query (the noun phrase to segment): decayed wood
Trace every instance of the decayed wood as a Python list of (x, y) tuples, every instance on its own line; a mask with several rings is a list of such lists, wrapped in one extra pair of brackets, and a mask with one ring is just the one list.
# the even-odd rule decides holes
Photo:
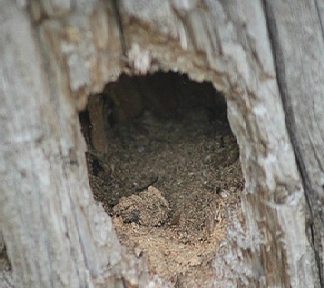
[[(12, 1), (2, 1), (0, 12), (0, 80), (1, 124), (0, 137), (1, 177), (0, 214), (1, 229), (12, 266), (13, 278), (16, 287), (91, 287), (95, 285), (109, 287), (120, 287), (124, 282), (132, 285), (169, 287), (156, 277), (149, 276), (141, 260), (126, 255), (119, 243), (110, 219), (101, 206), (95, 203), (89, 188), (85, 157), (86, 145), (81, 135), (77, 112), (85, 106), (88, 93), (101, 90), (106, 81), (111, 80), (118, 75), (119, 57), (120, 50), (111, 45), (113, 51), (109, 55), (108, 38), (113, 40), (114, 33), (118, 30), (109, 8), (97, 1), (84, 5), (93, 5), (93, 9), (82, 9), (77, 4), (74, 11), (51, 14), (46, 10), (53, 19), (44, 19), (39, 8), (39, 17), (32, 22), (26, 7)], [(42, 6), (50, 5), (57, 12), (61, 6), (67, 8), (65, 1), (43, 1)], [(3, 277), (6, 283), (0, 283), (2, 288), (12, 284)], [(107, 277), (108, 283), (104, 284)]]
[[(122, 0), (122, 11), (126, 45), (130, 51), (137, 45), (142, 52), (149, 51), (151, 63), (161, 63), (162, 69), (178, 70), (199, 81), (203, 79), (212, 81), (217, 89), (223, 91), (227, 97), (229, 117), (232, 129), (237, 137), (240, 148), (240, 158), (246, 185), (242, 201), (246, 222), (246, 235), (241, 235), (242, 231), (232, 232), (228, 252), (215, 262), (215, 284), (224, 287), (233, 287), (233, 285), (279, 287), (312, 287), (314, 274), (310, 264), (315, 261), (305, 234), (305, 202), (302, 182), (296, 167), (294, 152), (286, 129), (285, 116), (277, 84), (275, 65), (268, 35), (266, 17), (261, 1), (248, 1), (243, 4), (236, 1), (165, 1), (161, 2), (157, 1), (138, 1)], [(238, 223), (233, 229), (239, 230)]]
[(107, 264), (108, 258), (106, 238), (109, 236), (111, 243), (118, 243), (112, 229), (112, 224), (104, 215), (103, 209), (97, 209), (93, 200), (90, 196), (84, 156), (85, 144), (80, 141), (75, 104), (59, 90), (65, 87), (52, 87), (48, 80), (51, 75), (46, 73), (35, 32), (24, 10), (12, 1), (6, 1), (1, 10), (1, 73), (1, 136), (1, 179), (5, 179), (0, 196), (1, 227), (14, 274), (16, 287), (82, 287), (88, 285), (90, 275), (97, 275), (101, 266)]
[[(105, 275), (110, 279), (110, 287), (118, 287), (124, 283), (147, 285), (150, 280), (142, 263), (125, 256), (113, 230), (110, 219), (95, 203), (89, 189), (84, 155), (85, 144), (81, 137), (77, 114), (86, 104), (88, 94), (101, 91), (106, 82), (115, 80), (122, 71), (143, 74), (159, 70), (179, 71), (198, 81), (209, 80), (226, 95), (231, 126), (238, 139), (242, 169), (247, 184), (242, 198), (246, 227), (242, 227), (233, 220), (228, 239), (215, 263), (214, 285), (224, 287), (319, 287), (315, 259), (317, 254), (319, 268), (323, 258), (320, 244), (322, 240), (321, 211), (316, 201), (321, 199), (322, 178), (321, 139), (323, 118), (319, 113), (323, 96), (320, 79), (323, 70), (321, 62), (323, 48), (322, 33), (316, 6), (298, 7), (303, 0), (294, 1), (294, 14), (290, 14), (287, 4), (267, 1), (264, 7), (261, 1), (244, 1), (124, 0), (117, 1), (119, 10), (109, 1), (86, 1), (53, 0), (31, 1), (30, 11), (25, 2), (4, 0), (0, 10), (0, 116), (1, 174), (0, 213), (1, 228), (13, 269), (17, 287), (86, 287), (95, 281), (104, 283)], [(304, 185), (314, 223), (307, 224), (315, 238), (310, 240), (306, 237)], [(304, 179), (303, 184), (296, 165), (294, 147)], [(268, 29), (274, 44), (277, 70), (271, 48)], [(285, 115), (289, 121), (287, 126), (295, 143), (292, 147), (286, 126)], [(307, 24), (299, 34), (301, 25), (296, 24), (300, 18)], [(304, 67), (308, 67), (303, 78), (298, 78)], [(303, 103), (307, 88), (311, 96)], [(309, 243), (315, 243), (314, 252)], [(295, 35), (286, 40), (288, 33)], [(108, 267), (107, 275), (101, 273)], [(158, 278), (153, 281), (162, 285)], [(301, 61), (308, 55), (307, 61)]]
[(324, 6), (321, 1), (315, 1), (306, 5), (302, 2), (289, 1), (284, 3), (280, 1), (267, 1), (268, 22), (276, 58), (278, 81), (286, 113), (286, 119), (304, 184), (308, 211), (305, 230), (311, 244), (311, 249), (316, 263), (312, 263), (313, 273), (316, 277), (317, 286), (324, 287), (324, 254), (323, 245), (324, 233), (323, 228), (324, 220), (322, 215), (324, 198), (323, 194), (324, 188), (324, 180), (323, 176), (324, 166), (324, 119), (323, 115), (324, 91), (324, 47), (323, 34)]

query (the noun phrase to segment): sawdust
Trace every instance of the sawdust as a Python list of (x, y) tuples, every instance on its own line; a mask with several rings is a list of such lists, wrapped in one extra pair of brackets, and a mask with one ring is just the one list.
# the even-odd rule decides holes
[(114, 126), (107, 153), (99, 153), (89, 147), (88, 160), (90, 183), (96, 200), (102, 202), (107, 213), (113, 217), (113, 223), (121, 243), (137, 257), (144, 257), (151, 272), (155, 273), (174, 284), (174, 287), (213, 287), (209, 280), (213, 272), (211, 264), (220, 242), (226, 235), (226, 227), (228, 220), (227, 209), (240, 210), (240, 193), (244, 184), (241, 175), (238, 146), (226, 120), (215, 117), (211, 118), (205, 107), (192, 107), (179, 117), (168, 119), (157, 118), (149, 111), (144, 112), (142, 116)]

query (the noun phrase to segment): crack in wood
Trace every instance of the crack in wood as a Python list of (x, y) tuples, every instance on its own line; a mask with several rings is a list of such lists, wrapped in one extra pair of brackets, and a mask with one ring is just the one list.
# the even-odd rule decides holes
[(118, 0), (112, 0), (114, 13), (116, 18), (117, 25), (119, 30), (119, 35), (121, 46), (123, 56), (126, 58), (126, 47), (124, 35), (121, 18), (120, 13)]

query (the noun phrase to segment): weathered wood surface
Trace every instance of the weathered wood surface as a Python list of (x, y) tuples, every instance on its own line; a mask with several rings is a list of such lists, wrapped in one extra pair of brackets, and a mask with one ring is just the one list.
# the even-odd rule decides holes
[[(142, 74), (160, 69), (179, 71), (198, 81), (209, 80), (227, 96), (229, 120), (240, 145), (240, 158), (246, 185), (242, 202), (247, 227), (241, 227), (233, 220), (228, 239), (215, 262), (215, 278), (210, 280), (218, 287), (318, 287), (323, 259), (321, 245), (323, 233), (319, 201), (323, 192), (322, 155), (323, 116), (319, 115), (322, 101), (323, 43), (320, 16), (324, 7), (304, 6), (302, 1), (241, 1), (118, 0), (118, 12), (111, 1), (31, 1), (30, 10), (24, 1), (3, 0), (0, 4), (0, 102), (1, 128), (0, 133), (1, 175), (0, 216), (1, 228), (13, 268), (17, 287), (86, 287), (107, 268), (115, 267), (114, 273), (133, 283), (148, 284), (149, 276), (140, 276), (143, 266), (137, 272), (133, 260), (126, 263), (109, 218), (95, 204), (89, 189), (84, 155), (85, 145), (81, 138), (77, 116), (78, 111), (85, 106), (88, 94), (100, 91), (106, 82), (115, 80), (122, 70)], [(305, 189), (311, 214), (315, 221), (305, 223)], [(305, 228), (311, 229), (315, 239), (306, 238)], [(296, 163), (296, 155), (303, 178), (302, 182)], [(110, 287), (120, 287), (117, 279)]]
[(79, 140), (81, 136), (78, 128), (76, 104), (70, 97), (69, 87), (54, 80), (60, 71), (51, 66), (52, 70), (47, 70), (37, 36), (25, 8), (12, 1), (5, 1), (1, 8), (1, 45), (0, 76), (2, 83), (0, 90), (1, 100), (1, 174), (2, 184), (0, 198), (1, 227), (13, 270), (17, 287), (84, 287), (89, 281), (90, 276), (98, 275), (101, 266), (109, 261), (108, 244), (119, 246), (116, 236), (112, 231), (112, 223), (95, 205), (93, 198), (89, 196), (89, 189), (84, 155), (85, 143)]
[[(0, 216), (1, 229), (12, 266), (13, 278), (16, 287), (92, 287), (104, 282), (103, 276), (109, 279), (107, 287), (120, 287), (123, 282), (147, 286), (151, 281), (144, 266), (135, 259), (128, 259), (119, 243), (112, 226), (111, 220), (95, 202), (89, 188), (85, 157), (86, 145), (81, 135), (78, 120), (78, 110), (85, 106), (88, 93), (102, 89), (105, 82), (116, 73), (108, 64), (119, 60), (118, 56), (108, 54), (108, 36), (112, 41), (114, 26), (108, 26), (108, 13), (98, 1), (84, 3), (80, 1), (73, 9), (69, 8), (68, 1), (41, 1), (49, 19), (42, 15), (32, 21), (25, 2), (17, 2), (9, 0), (0, 2), (0, 80), (0, 110), (1, 118), (0, 141), (1, 173)], [(0, 287), (9, 287), (11, 283), (6, 276), (2, 276)], [(34, 1), (32, 5), (41, 5)], [(156, 283), (162, 284), (157, 278)]]
[[(246, 184), (244, 196), (242, 200), (246, 219), (246, 235), (242, 237), (238, 226), (234, 227), (237, 231), (232, 233), (229, 251), (215, 261), (215, 284), (224, 287), (232, 287), (238, 284), (260, 287), (313, 287), (317, 271), (312, 269), (314, 257), (305, 234), (305, 203), (303, 185), (296, 167), (294, 152), (286, 129), (285, 116), (278, 88), (276, 70), (267, 29), (267, 19), (261, 1), (248, 1), (243, 4), (236, 1), (171, 1), (167, 2), (151, 1), (149, 5), (144, 5), (144, 1), (124, 1), (122, 3), (125, 26), (124, 30), (126, 43), (130, 50), (138, 43), (142, 50), (149, 49), (152, 61), (159, 63), (166, 69), (177, 69), (188, 74), (196, 80), (207, 79), (212, 81), (217, 89), (224, 91), (228, 101), (229, 120), (240, 145), (240, 157)], [(157, 38), (152, 36), (159, 31)], [(150, 31), (144, 27), (151, 27)]]
[(318, 282), (316, 286), (324, 287), (324, 252), (323, 248), (324, 232), (323, 228), (324, 222), (323, 214), (324, 188), (324, 118), (323, 114), (324, 104), (324, 42), (323, 37), (324, 5), (322, 1), (315, 1), (306, 5), (301, 1), (289, 1), (284, 3), (280, 1), (267, 1), (266, 9), (268, 16), (268, 24), (276, 60), (278, 82), (283, 100), (288, 130), (293, 143), (299, 169), (303, 178), (307, 206), (306, 223), (305, 230), (311, 246), (312, 257), (316, 260), (312, 268)]

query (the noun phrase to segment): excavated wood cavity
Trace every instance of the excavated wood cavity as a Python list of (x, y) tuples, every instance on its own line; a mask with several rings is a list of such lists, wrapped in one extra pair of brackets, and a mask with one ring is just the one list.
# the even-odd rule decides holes
[(238, 146), (229, 126), (226, 113), (226, 102), (222, 94), (216, 91), (210, 82), (198, 83), (189, 80), (187, 75), (160, 72), (153, 75), (132, 77), (122, 74), (117, 82), (107, 84), (102, 94), (90, 96), (87, 110), (80, 115), (82, 130), (88, 145), (87, 155), (90, 185), (96, 200), (102, 203), (107, 213), (113, 217), (114, 226), (122, 244), (138, 257), (146, 258), (149, 270), (174, 283), (175, 287), (211, 287), (212, 262), (221, 240), (225, 238), (229, 211), (240, 210), (239, 196), (244, 184), (241, 175)]

